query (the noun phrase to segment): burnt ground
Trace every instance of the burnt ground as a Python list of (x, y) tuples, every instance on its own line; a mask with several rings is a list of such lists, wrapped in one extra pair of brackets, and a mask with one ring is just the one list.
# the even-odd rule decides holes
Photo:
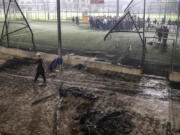
[[(38, 84), (42, 82), (42, 78), (36, 83), (33, 82), (35, 71), (35, 67), (34, 60), (30, 59), (14, 58), (10, 56), (1, 54), (0, 61), (1, 62), (0, 69), (0, 133), (3, 135), (51, 135), (55, 134), (56, 120), (56, 107), (59, 101), (58, 91), (61, 84), (63, 82), (63, 88), (61, 92), (63, 99), (60, 111), (60, 129), (61, 135), (85, 135), (83, 134), (114, 135), (161, 135), (166, 134), (167, 126), (167, 122), (170, 121), (173, 128), (173, 133), (176, 135), (180, 134), (180, 91), (177, 89), (170, 88), (168, 82), (165, 78), (150, 76), (137, 77), (128, 75), (112, 73), (104, 73), (90, 69), (82, 68), (82, 70), (65, 65), (64, 68), (63, 77), (59, 77), (58, 72), (50, 73), (47, 69), (47, 86), (42, 86)], [(72, 87), (79, 88), (82, 90), (82, 94), (72, 93), (67, 90)], [(94, 100), (88, 98), (88, 95), (92, 95), (89, 97), (98, 97)], [(112, 113), (120, 114), (118, 116), (114, 114), (112, 118)], [(127, 131), (126, 133), (121, 132), (123, 129)], [(45, 63), (46, 69), (49, 63)], [(111, 115), (111, 117), (104, 117)]]

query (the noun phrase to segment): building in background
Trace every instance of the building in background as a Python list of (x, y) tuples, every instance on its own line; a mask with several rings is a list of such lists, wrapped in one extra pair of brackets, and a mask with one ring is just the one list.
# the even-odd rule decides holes
[[(84, 17), (85, 16), (95, 16), (93, 15), (100, 16), (115, 16), (117, 11), (117, 0), (61, 0), (61, 12), (62, 16), (60, 16), (64, 19), (69, 19), (73, 17), (74, 16)], [(24, 14), (27, 18), (27, 19), (38, 20), (56, 20), (56, 0), (17, 0)], [(119, 12), (122, 13), (124, 8), (128, 5), (129, 1), (130, 0), (119, 0)], [(4, 16), (2, 4), (1, 2), (0, 7), (0, 17), (3, 18)]]
[(34, 11), (41, 10), (39, 11), (49, 10), (53, 9), (54, 11), (54, 6), (56, 5), (55, 1), (56, 3), (56, 0), (17, 0), (22, 9), (22, 10), (27, 11)]
[[(69, 10), (76, 12), (81, 12), (85, 14), (90, 13), (116, 13), (117, 11), (117, 0), (65, 0), (66, 9)], [(119, 0), (119, 11), (121, 14), (127, 5), (128, 5), (129, 1), (127, 0)]]
[[(85, 12), (116, 12), (117, 2), (117, 0), (61, 0), (61, 10), (64, 11)], [(21, 6), (22, 10), (27, 11), (43, 10), (54, 11), (56, 8), (56, 0), (18, 0), (19, 5)], [(120, 12), (123, 12), (123, 10), (127, 5), (129, 1), (125, 0), (119, 0), (119, 6)]]

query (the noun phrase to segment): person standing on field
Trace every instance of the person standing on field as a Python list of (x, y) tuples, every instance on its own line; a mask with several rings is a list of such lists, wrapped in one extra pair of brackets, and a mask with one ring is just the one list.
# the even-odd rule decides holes
[(73, 24), (75, 21), (75, 19), (73, 15), (72, 22)]
[(43, 65), (43, 59), (41, 58), (41, 54), (39, 53), (35, 54), (37, 55), (38, 59), (36, 63), (38, 64), (36, 71), (36, 76), (35, 74), (34, 82), (36, 82), (40, 74), (43, 78), (45, 84), (46, 83), (46, 79), (45, 72)]
[(80, 17), (76, 16), (76, 24), (79, 25), (79, 18)]

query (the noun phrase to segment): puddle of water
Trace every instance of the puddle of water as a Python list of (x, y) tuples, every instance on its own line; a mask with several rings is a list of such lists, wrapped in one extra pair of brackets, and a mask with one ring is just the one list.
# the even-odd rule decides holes
[[(149, 78), (142, 78), (140, 82), (141, 86), (142, 85), (146, 87), (142, 89), (142, 93), (139, 93), (145, 95), (146, 95), (157, 98), (162, 99), (168, 98), (168, 86), (166, 81), (162, 80), (155, 79)], [(152, 88), (147, 88), (149, 87), (154, 87)]]
[(165, 89), (162, 91), (163, 90), (160, 91), (152, 89), (144, 89), (142, 94), (149, 95), (153, 97), (160, 98), (160, 99), (164, 99), (168, 97), (168, 92), (167, 91), (169, 90)]
[(161, 82), (158, 80), (154, 80), (150, 79), (152, 80), (147, 80), (149, 81), (145, 83), (145, 86), (149, 86), (152, 87), (160, 84)]
[(165, 85), (166, 87), (167, 83), (167, 82), (163, 80), (154, 79), (146, 78), (142, 78), (140, 82), (140, 84), (143, 84), (144, 86), (151, 87), (155, 87)]

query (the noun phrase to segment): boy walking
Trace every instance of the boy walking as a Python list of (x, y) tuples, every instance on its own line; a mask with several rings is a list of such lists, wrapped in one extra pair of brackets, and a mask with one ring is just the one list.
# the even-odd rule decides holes
[(34, 80), (34, 82), (36, 82), (40, 74), (43, 78), (45, 84), (46, 83), (46, 79), (45, 72), (43, 65), (43, 61), (41, 57), (41, 54), (39, 53), (35, 54), (37, 55), (38, 59), (36, 63), (37, 64), (38, 64), (35, 77)]

